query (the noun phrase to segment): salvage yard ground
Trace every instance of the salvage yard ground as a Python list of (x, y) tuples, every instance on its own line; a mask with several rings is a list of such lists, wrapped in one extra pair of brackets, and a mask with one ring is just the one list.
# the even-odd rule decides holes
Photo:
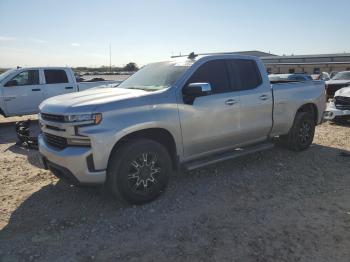
[(296, 153), (277, 147), (269, 151), (259, 153), (208, 167), (189, 173), (179, 173), (174, 176), (167, 191), (157, 200), (144, 206), (124, 206), (98, 188), (76, 188), (57, 180), (49, 172), (42, 169), (37, 152), (17, 145), (13, 126), (0, 124), (0, 261), (319, 261), (350, 261), (350, 156), (350, 127), (325, 123), (317, 128), (314, 143), (306, 152)]

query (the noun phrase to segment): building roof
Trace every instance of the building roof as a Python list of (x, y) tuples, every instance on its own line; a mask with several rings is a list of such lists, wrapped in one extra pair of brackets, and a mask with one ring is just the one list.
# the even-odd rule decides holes
[(284, 55), (280, 56), (262, 56), (261, 58), (262, 60), (267, 59), (271, 60), (278, 59), (290, 59), (314, 58), (326, 58), (341, 57), (345, 57), (349, 58), (350, 57), (350, 53), (334, 53), (332, 54), (320, 54), (302, 55), (290, 55), (288, 56)]
[[(276, 56), (276, 55), (269, 53), (264, 52), (255, 50), (250, 50), (252, 51), (243, 51), (227, 52), (223, 52), (205, 53), (192, 53), (197, 56), (208, 55), (245, 55), (259, 57), (272, 57)], [(171, 56), (171, 58), (183, 57), (187, 57), (189, 55), (173, 55), (175, 56)]]
[(267, 57), (269, 58), (277, 56), (278, 55), (273, 54), (260, 51), (254, 50), (250, 50), (252, 51), (244, 51), (230, 52), (226, 52), (223, 54), (233, 54), (246, 55), (260, 57), (260, 58), (263, 57)]

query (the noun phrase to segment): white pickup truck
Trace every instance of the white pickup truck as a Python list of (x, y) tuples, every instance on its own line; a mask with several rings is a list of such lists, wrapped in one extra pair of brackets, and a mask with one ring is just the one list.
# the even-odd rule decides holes
[(83, 82), (77, 82), (72, 69), (67, 67), (34, 67), (30, 68), (19, 68), (9, 70), (0, 75), (0, 115), (7, 117), (34, 114), (39, 112), (38, 106), (45, 99), (55, 96), (80, 91), (99, 86), (105, 86), (109, 87), (120, 83), (122, 81), (105, 81)]

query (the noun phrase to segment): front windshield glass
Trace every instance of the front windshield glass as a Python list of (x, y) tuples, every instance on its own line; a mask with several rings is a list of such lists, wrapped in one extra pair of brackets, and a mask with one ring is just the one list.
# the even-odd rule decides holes
[(0, 74), (0, 82), (6, 78), (9, 74), (11, 74), (14, 69), (11, 69), (4, 72), (5, 73)]
[(139, 89), (147, 91), (154, 91), (164, 89), (169, 87), (175, 83), (175, 82), (185, 70), (189, 68), (191, 64), (172, 62), (160, 62), (156, 63), (153, 63), (145, 66), (118, 86), (118, 88)]
[(332, 79), (335, 80), (350, 80), (350, 72), (340, 72), (336, 74)]

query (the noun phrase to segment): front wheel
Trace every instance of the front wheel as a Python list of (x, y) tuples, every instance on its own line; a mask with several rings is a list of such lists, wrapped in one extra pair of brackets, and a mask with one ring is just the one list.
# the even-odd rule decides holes
[(312, 114), (308, 112), (299, 112), (296, 116), (292, 127), (288, 134), (280, 137), (282, 144), (286, 146), (290, 149), (296, 151), (301, 151), (306, 149), (312, 144), (314, 136), (315, 130), (315, 123)]
[(168, 152), (166, 148), (160, 144), (152, 140), (144, 139), (138, 139), (124, 145), (111, 156), (107, 174), (108, 178), (107, 182), (109, 187), (114, 195), (132, 204), (143, 204), (151, 201), (160, 195), (165, 189), (168, 183), (171, 170), (171, 160)]

